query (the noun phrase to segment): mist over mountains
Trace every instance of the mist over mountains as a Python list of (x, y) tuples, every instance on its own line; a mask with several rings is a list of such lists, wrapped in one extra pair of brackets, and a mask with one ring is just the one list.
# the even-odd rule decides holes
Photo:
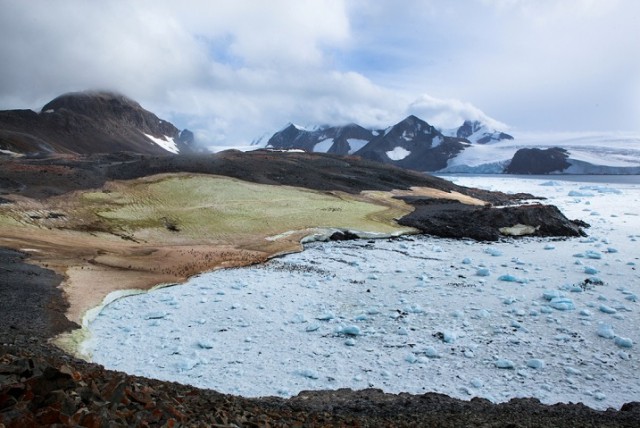
[[(423, 172), (453, 173), (570, 174), (640, 174), (640, 135), (588, 134), (511, 135), (480, 121), (464, 121), (458, 128), (440, 129), (412, 114), (401, 121), (384, 129), (369, 129), (354, 123), (339, 126), (325, 125), (310, 128), (289, 124), (271, 136), (254, 142), (250, 149), (291, 150), (360, 157), (365, 159)], [(184, 154), (202, 150), (197, 146), (193, 133), (187, 129), (181, 130), (142, 107), (139, 103), (117, 93), (102, 91), (84, 91), (64, 94), (45, 104), (39, 113), (32, 110), (0, 110), (0, 155), (5, 156), (61, 154), (84, 154), (125, 152), (153, 155)]]

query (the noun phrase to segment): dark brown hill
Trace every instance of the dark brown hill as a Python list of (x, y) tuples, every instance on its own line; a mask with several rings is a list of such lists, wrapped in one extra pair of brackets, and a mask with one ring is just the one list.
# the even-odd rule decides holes
[[(123, 151), (145, 154), (185, 153), (191, 151), (193, 144), (193, 135), (189, 130), (180, 131), (173, 125), (141, 107), (138, 103), (121, 95), (109, 92), (78, 92), (63, 95), (46, 104), (39, 113), (29, 110), (12, 110), (0, 111), (0, 149), (21, 154), (65, 153), (74, 154), (109, 153)], [(156, 143), (154, 139), (159, 140), (161, 144)]]

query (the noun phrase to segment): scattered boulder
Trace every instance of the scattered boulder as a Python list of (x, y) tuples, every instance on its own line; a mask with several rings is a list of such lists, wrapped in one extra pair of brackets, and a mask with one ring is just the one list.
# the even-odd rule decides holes
[(332, 234), (329, 238), (330, 241), (339, 241), (356, 240), (361, 238), (356, 234), (350, 231), (346, 230), (344, 231), (337, 231)]

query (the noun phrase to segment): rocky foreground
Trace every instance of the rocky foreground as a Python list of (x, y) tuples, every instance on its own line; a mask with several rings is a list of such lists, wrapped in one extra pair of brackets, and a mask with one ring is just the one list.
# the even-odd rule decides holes
[(421, 395), (399, 394), (386, 394), (379, 390), (306, 391), (288, 400), (276, 398), (250, 399), (222, 394), (178, 384), (137, 377), (107, 370), (97, 365), (77, 360), (46, 344), (44, 337), (16, 335), (4, 337), (0, 350), (0, 425), (7, 427), (63, 426), (84, 426), (88, 427), (129, 426), (304, 427), (341, 426), (366, 427), (392, 426), (457, 427), (465, 426), (490, 427), (636, 427), (640, 416), (640, 403), (625, 404), (620, 411), (596, 411), (580, 404), (543, 405), (535, 399), (514, 399), (507, 403), (495, 404), (483, 399), (459, 400), (439, 394), (429, 393)]
[[(0, 427), (57, 426), (636, 426), (640, 419), (640, 403), (627, 404), (620, 411), (596, 411), (579, 404), (545, 406), (530, 398), (495, 405), (483, 399), (462, 402), (439, 394), (385, 394), (378, 390), (304, 392), (289, 400), (279, 398), (247, 399), (186, 386), (120, 374), (69, 356), (48, 342), (54, 336), (77, 327), (65, 317), (68, 303), (59, 287), (64, 278), (44, 266), (36, 266), (23, 252), (0, 248)], [(492, 208), (491, 204), (502, 205), (517, 199), (528, 199), (531, 195), (508, 195), (463, 188), (442, 180), (354, 159), (303, 154), (275, 154), (262, 152), (244, 155), (235, 152), (204, 158), (201, 157), (153, 157), (130, 155), (1, 160), (0, 185), (6, 204), (18, 197), (42, 200), (74, 190), (100, 188), (108, 179), (131, 179), (160, 173), (183, 172), (226, 175), (262, 184), (289, 184), (318, 190), (336, 190), (357, 193), (363, 190), (409, 190), (412, 187), (431, 187), (443, 192), (454, 192), (485, 201), (485, 206), (470, 207), (460, 202), (435, 202), (427, 196), (409, 198), (408, 202), (418, 208), (412, 221), (408, 215), (400, 221), (408, 221), (412, 226), (444, 237), (466, 223), (465, 231), (484, 230), (476, 239), (497, 239), (503, 224), (514, 226), (513, 221), (543, 221), (552, 212), (554, 221), (548, 222), (556, 235), (575, 236), (584, 233), (579, 222), (571, 222), (551, 208), (525, 206), (521, 211), (538, 214), (506, 214), (498, 208)], [(482, 213), (491, 232), (488, 235), (484, 228), (474, 228), (472, 218), (457, 223), (445, 219), (456, 219), (455, 212)], [(550, 233), (546, 223), (533, 225), (533, 234)], [(439, 218), (429, 224), (429, 218)]]

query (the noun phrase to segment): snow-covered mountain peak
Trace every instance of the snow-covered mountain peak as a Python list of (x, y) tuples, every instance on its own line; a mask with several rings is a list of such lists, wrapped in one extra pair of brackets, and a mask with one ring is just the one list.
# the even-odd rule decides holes
[(471, 143), (478, 144), (487, 144), (494, 143), (506, 140), (513, 140), (512, 136), (504, 132), (495, 129), (480, 121), (465, 120), (460, 127), (440, 131), (447, 136), (468, 139)]

